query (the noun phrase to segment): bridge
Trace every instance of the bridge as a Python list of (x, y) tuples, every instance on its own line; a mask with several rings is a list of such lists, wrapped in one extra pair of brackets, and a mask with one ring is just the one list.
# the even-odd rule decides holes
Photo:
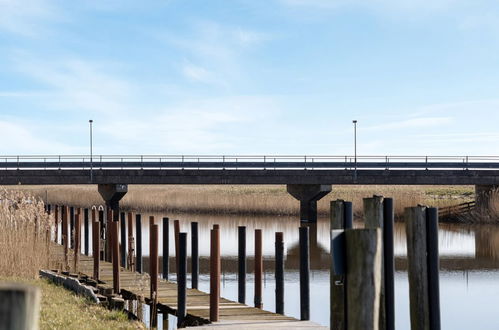
[(201, 156), (193, 155), (111, 155), (101, 156), (75, 155), (59, 156), (37, 155), (35, 156), (0, 156), (0, 185), (32, 185), (97, 184), (100, 192), (107, 204), (114, 209), (118, 209), (119, 201), (126, 193), (128, 184), (278, 184), (287, 185), (288, 192), (300, 202), (301, 219), (308, 222), (315, 222), (317, 218), (317, 201), (329, 193), (334, 185), (476, 185), (476, 200), (478, 208), (488, 208), (491, 192), (499, 187), (499, 156), (286, 156), (242, 156), (226, 155), (222, 156), (210, 155)]

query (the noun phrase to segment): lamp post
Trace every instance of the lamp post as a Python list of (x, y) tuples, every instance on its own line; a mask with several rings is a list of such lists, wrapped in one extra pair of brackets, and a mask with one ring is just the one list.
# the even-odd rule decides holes
[(89, 120), (90, 136), (90, 181), (92, 184), (93, 180), (93, 135), (92, 128), (93, 120), (91, 119)]
[(354, 128), (354, 158), (355, 166), (354, 177), (356, 180), (357, 176), (357, 120), (353, 120)]

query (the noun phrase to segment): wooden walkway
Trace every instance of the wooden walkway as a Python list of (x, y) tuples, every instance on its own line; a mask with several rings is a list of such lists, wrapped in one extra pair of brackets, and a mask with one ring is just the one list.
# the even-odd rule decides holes
[[(278, 314), (241, 304), (224, 298), (220, 298), (220, 305), (219, 322), (210, 324), (209, 317), (209, 294), (195, 289), (187, 289), (187, 309), (186, 326), (202, 326), (201, 329), (215, 327), (232, 328), (237, 329), (254, 328), (311, 329), (327, 329), (317, 324), (309, 321), (300, 321), (294, 318)], [(129, 300), (137, 300), (140, 296), (146, 303), (150, 303), (150, 282), (148, 274), (140, 274), (120, 267), (120, 293), (123, 298)], [(158, 298), (157, 307), (160, 312), (175, 315), (177, 306), (177, 284), (162, 279), (158, 279)], [(113, 282), (112, 263), (100, 261), (100, 281), (97, 285), (100, 294), (112, 294)], [(90, 284), (93, 271), (93, 258), (81, 254), (78, 269), (79, 277), (84, 280), (89, 279)], [(63, 261), (63, 246), (54, 244), (54, 253)], [(74, 253), (71, 249), (70, 255)]]

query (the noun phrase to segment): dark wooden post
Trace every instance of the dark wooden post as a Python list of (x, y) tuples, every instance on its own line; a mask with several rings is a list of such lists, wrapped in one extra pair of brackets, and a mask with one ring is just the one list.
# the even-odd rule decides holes
[(429, 307), (430, 329), (433, 330), (441, 330), (440, 311), (439, 278), (439, 260), (438, 237), (438, 208), (429, 208), (426, 210), (427, 216), (426, 230), (427, 240), (427, 250), (428, 272), (428, 287)]
[(351, 229), (345, 231), (346, 256), (347, 282), (347, 326), (349, 330), (374, 330), (379, 329), (379, 312), (381, 280), (381, 245), (382, 236), (381, 229)]
[(220, 287), (220, 275), (221, 271), (220, 254), (220, 232), (219, 228), (215, 228), (211, 230), (210, 272), (210, 321), (215, 322), (219, 320), (219, 309)]
[(68, 217), (69, 209), (67, 206), (63, 206), (62, 212), (63, 210), (62, 229), (62, 238), (64, 249), (64, 266), (67, 272), (69, 269), (68, 246), (69, 245), (68, 228)]
[(254, 303), (255, 308), (262, 308), (263, 303), (262, 298), (262, 274), (263, 270), (262, 247), (262, 229), (255, 229), (255, 267), (254, 265), (255, 272), (255, 284)]
[(345, 228), (347, 217), (351, 227), (351, 207), (347, 210), (346, 202), (342, 200), (330, 201), (330, 215), (331, 243), (331, 251), (332, 259), (330, 275), (330, 326), (332, 330), (346, 330), (346, 275), (341, 266), (345, 258), (345, 250), (340, 237), (333, 236), (337, 232), (341, 234)]
[(142, 273), (143, 269), (142, 264), (142, 240), (141, 219), (141, 214), (136, 214), (136, 266), (136, 271), (140, 273)]
[(59, 234), (58, 236), (59, 228), (59, 206), (57, 205), (54, 206), (54, 210), (55, 234), (55, 243), (59, 243)]
[(385, 283), (384, 281), (385, 289), (385, 301), (386, 323), (386, 330), (395, 330), (395, 296), (394, 275), (395, 271), (394, 262), (394, 217), (393, 198), (385, 198), (383, 202), (383, 219), (384, 223), (383, 230), (383, 253), (384, 269)]
[(177, 326), (178, 328), (183, 327), (186, 315), (186, 303), (187, 295), (186, 284), (187, 262), (187, 233), (179, 233), (179, 259), (178, 263), (179, 267), (178, 271), (177, 288), (178, 289), (177, 296), (178, 299), (177, 304), (177, 319), (178, 317)]
[(112, 256), (113, 278), (113, 287), (114, 293), (119, 294), (120, 292), (120, 269), (119, 246), (119, 242), (118, 238), (119, 228), (119, 221), (111, 221), (112, 229), (112, 240), (113, 244), (112, 248), (112, 252), (113, 258)]
[(238, 302), (244, 304), (246, 299), (246, 226), (239, 226), (238, 229)]
[(126, 216), (125, 212), (121, 212), (120, 215), (120, 251), (121, 263), (121, 267), (126, 267), (126, 246), (127, 248), (126, 241)]
[(134, 251), (134, 247), (135, 241), (134, 243), (133, 228), (133, 214), (132, 212), (128, 212), (127, 219), (128, 239), (128, 243), (127, 264), (127, 268), (132, 271), (135, 271)]
[(111, 233), (112, 229), (111, 230), (113, 218), (113, 212), (111, 208), (107, 207), (105, 226), (105, 241), (106, 239), (105, 246), (105, 260), (109, 262), (111, 261), (112, 257), (112, 237)]
[(162, 222), (163, 246), (162, 269), (162, 273), (163, 279), (164, 279), (168, 280), (169, 276), (169, 218), (167, 217), (163, 217)]
[(3, 282), (5, 283), (0, 283), (0, 317), (1, 323), (0, 327), (3, 329), (38, 329), (38, 323), (40, 306), (41, 290), (35, 286), (23, 284)]
[(81, 209), (77, 208), (75, 215), (75, 232), (74, 253), (74, 270), (76, 274), (78, 271), (79, 258), (81, 247), (80, 243), (81, 235), (80, 231), (81, 225)]
[(70, 227), (69, 236), (69, 247), (72, 249), (74, 249), (74, 220), (75, 222), (74, 215), (74, 208), (72, 205), (69, 209), (69, 223)]
[(177, 275), (178, 273), (178, 263), (179, 249), (179, 245), (178, 236), (180, 232), (180, 227), (179, 220), (174, 220), (174, 232), (175, 250), (175, 257), (176, 263), (175, 261), (176, 270)]
[[(152, 228), (154, 224), (155, 226), (155, 221), (154, 216), (149, 216), (149, 236), (150, 234), (149, 243), (149, 254), (151, 258), (151, 252), (153, 248), (153, 240), (151, 234), (152, 236)], [(152, 275), (151, 269), (152, 265), (150, 261), (149, 274)], [(158, 266), (158, 272), (159, 270), (159, 264)]]
[(100, 223), (96, 218), (96, 210), (92, 208), (92, 229), (93, 263), (94, 267), (93, 276), (96, 281), (100, 280), (99, 279), (100, 257)]
[(405, 208), (405, 217), (407, 241), (408, 274), (409, 284), (410, 309), (411, 329), (416, 330), (429, 329), (429, 310), (428, 287), (428, 272), (426, 251), (427, 247), (426, 236), (426, 209), (422, 206)]
[(150, 291), (152, 304), (151, 309), (151, 325), (156, 327), (157, 319), (157, 301), (158, 279), (158, 273), (159, 269), (158, 264), (158, 242), (159, 230), (158, 225), (154, 224), (154, 217), (150, 217), (151, 222), (150, 243), (151, 241), (150, 260), (150, 270), (151, 286)]
[(309, 227), (300, 227), (299, 230), (300, 261), (300, 320), (310, 320), (310, 287), (309, 279), (310, 275), (309, 246)]
[(198, 222), (192, 222), (191, 225), (191, 272), (192, 284), (192, 288), (196, 289), (198, 288), (199, 268), (199, 258), (198, 235)]
[(283, 232), (275, 232), (275, 273), (276, 287), (275, 291), (276, 297), (276, 313), (280, 314), (284, 314), (284, 251)]
[(84, 253), (87, 257), (89, 254), (89, 212), (88, 208), (85, 208), (84, 211)]

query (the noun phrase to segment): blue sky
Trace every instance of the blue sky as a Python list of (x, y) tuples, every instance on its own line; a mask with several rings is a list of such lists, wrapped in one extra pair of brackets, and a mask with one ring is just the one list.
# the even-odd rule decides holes
[(358, 153), (365, 155), (498, 155), (499, 144), (499, 2), (494, 0), (318, 0), (102, 1), (0, 0), (0, 139), (0, 154), (88, 154), (88, 119), (94, 119), (94, 154), (298, 154), (342, 155), (353, 153), (353, 118), (358, 120)]

